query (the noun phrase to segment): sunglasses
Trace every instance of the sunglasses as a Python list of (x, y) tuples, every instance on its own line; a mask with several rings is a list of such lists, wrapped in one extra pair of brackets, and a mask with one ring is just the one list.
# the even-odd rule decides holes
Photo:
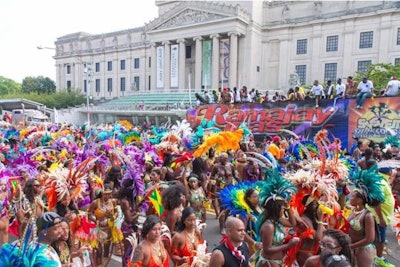
[(319, 244), (321, 248), (331, 249), (335, 249), (341, 247), (340, 245), (336, 246), (334, 244), (330, 243), (325, 243), (320, 241)]
[(38, 184), (35, 184), (32, 186), (36, 187), (40, 187), (42, 185)]

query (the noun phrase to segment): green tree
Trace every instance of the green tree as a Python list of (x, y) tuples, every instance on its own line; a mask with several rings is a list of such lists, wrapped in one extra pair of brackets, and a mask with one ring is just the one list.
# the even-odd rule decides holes
[(10, 93), (17, 93), (21, 91), (21, 84), (18, 83), (10, 79), (0, 76), (0, 96), (3, 96)]
[(27, 77), (23, 79), (22, 86), (22, 92), (25, 93), (31, 93), (35, 92), (39, 94), (48, 94), (56, 91), (56, 87), (55, 82), (50, 79), (51, 78), (40, 76), (36, 77)]
[(366, 77), (373, 82), (375, 91), (375, 92), (378, 96), (382, 90), (382, 89), (386, 88), (387, 84), (392, 76), (400, 77), (400, 65), (394, 65), (390, 63), (376, 63), (378, 64), (373, 64), (369, 65), (366, 73), (361, 72), (357, 72), (356, 71), (355, 80), (360, 81), (361, 81), (364, 76)]

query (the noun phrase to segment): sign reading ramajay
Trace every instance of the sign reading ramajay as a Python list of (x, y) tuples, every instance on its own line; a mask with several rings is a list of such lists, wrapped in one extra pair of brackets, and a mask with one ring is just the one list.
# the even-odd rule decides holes
[(395, 134), (400, 137), (400, 117), (397, 110), (400, 110), (400, 97), (391, 97), (393, 98), (381, 97), (383, 98), (368, 99), (365, 103), (363, 109), (359, 110), (355, 109), (356, 104), (354, 99), (339, 99), (334, 107), (332, 100), (323, 100), (319, 109), (314, 108), (314, 101), (283, 102), (262, 104), (211, 105), (200, 106), (196, 109), (187, 111), (187, 120), (191, 123), (192, 127), (196, 128), (204, 118), (208, 121), (215, 120), (215, 127), (228, 131), (235, 130), (241, 123), (247, 123), (248, 127), (254, 135), (261, 134), (274, 135), (279, 133), (282, 129), (286, 129), (306, 138), (313, 138), (314, 134), (322, 128), (327, 128), (331, 135), (341, 139), (344, 149), (353, 142), (355, 137), (362, 138), (368, 138), (378, 142), (382, 141), (386, 136)]

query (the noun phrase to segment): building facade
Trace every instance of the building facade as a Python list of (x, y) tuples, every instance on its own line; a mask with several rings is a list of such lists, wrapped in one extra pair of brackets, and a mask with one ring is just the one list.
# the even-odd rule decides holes
[(102, 34), (73, 33), (56, 39), (56, 83), (58, 89), (76, 88), (96, 99), (111, 99), (142, 92), (172, 91), (186, 89), (195, 90), (245, 86), (262, 90), (286, 90), (295, 83), (310, 84), (316, 79), (321, 81), (332, 80), (351, 75), (358, 71), (365, 71), (369, 64), (380, 63), (400, 64), (400, 1), (234, 1), (179, 1), (157, 0), (155, 2), (159, 9), (159, 16), (142, 27)]

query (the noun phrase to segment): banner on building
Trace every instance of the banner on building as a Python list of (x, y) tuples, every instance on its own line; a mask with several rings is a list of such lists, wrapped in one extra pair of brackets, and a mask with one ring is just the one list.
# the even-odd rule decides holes
[(175, 45), (171, 45), (171, 51), (170, 78), (170, 84), (171, 88), (178, 87), (179, 72), (178, 68), (179, 64), (179, 45), (177, 44), (173, 44)]
[(346, 148), (348, 144), (347, 134), (348, 130), (348, 122), (342, 118), (348, 118), (348, 110), (347, 105), (349, 100), (340, 101), (333, 107), (333, 100), (320, 101), (322, 108), (315, 109), (315, 101), (279, 102), (263, 104), (219, 105), (205, 105), (193, 110), (189, 110), (186, 117), (194, 130), (201, 122), (204, 118), (208, 121), (215, 121), (215, 126), (224, 131), (230, 131), (235, 130), (243, 123), (247, 123), (248, 127), (257, 139), (262, 140), (265, 135), (270, 135), (285, 134), (283, 130), (289, 130), (306, 139), (312, 139), (317, 132), (323, 128), (327, 129), (331, 135), (342, 140), (342, 147)]
[(164, 86), (164, 47), (162, 46), (158, 46), (157, 49), (157, 88), (163, 88)]
[(202, 87), (203, 85), (205, 89), (210, 89), (211, 87), (211, 78), (212, 58), (212, 45), (211, 40), (205, 40), (207, 41), (203, 41), (203, 47), (202, 52), (203, 50), (202, 61)]
[(220, 48), (219, 55), (220, 53), (219, 64), (219, 83), (221, 88), (226, 87), (228, 87), (229, 78), (230, 54), (230, 40), (231, 39), (227, 38), (225, 39), (221, 39), (220, 42)]

